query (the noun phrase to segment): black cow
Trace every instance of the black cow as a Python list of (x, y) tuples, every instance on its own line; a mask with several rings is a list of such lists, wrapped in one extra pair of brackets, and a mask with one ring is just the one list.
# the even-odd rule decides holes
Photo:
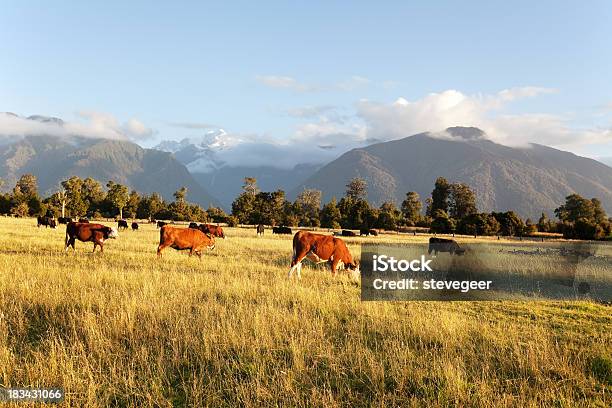
[(120, 220), (118, 220), (118, 229), (126, 229), (128, 228), (128, 224), (126, 220), (122, 219)]
[(368, 236), (370, 235), (374, 236), (378, 236), (378, 231), (375, 229), (360, 229), (360, 236)]
[(199, 229), (199, 225), (195, 222), (191, 222), (188, 227), (189, 228), (195, 229)]
[(132, 222), (131, 227), (133, 231), (134, 231), (138, 230), (139, 226), (137, 222)]
[(352, 231), (348, 230), (342, 230), (341, 232), (341, 236), (348, 237), (355, 237), (356, 235), (356, 233)]
[(429, 240), (428, 254), (434, 253), (436, 256), (440, 252), (447, 252), (452, 255), (454, 254), (458, 255), (462, 255), (465, 253), (465, 249), (462, 249), (457, 242), (451, 239), (448, 239), (432, 237)]
[(272, 232), (274, 234), (292, 234), (292, 232), (291, 228), (284, 226), (281, 226), (277, 227), (273, 227)]
[(70, 224), (68, 223), (73, 222), (72, 218), (68, 217), (59, 217), (58, 220), (59, 224)]
[(257, 234), (259, 236), (263, 236), (265, 231), (265, 228), (263, 224), (258, 224), (256, 228)]
[(162, 221), (157, 221), (156, 225), (158, 229), (159, 228), (160, 228), (166, 225), (167, 225), (167, 223)]
[(52, 217), (46, 217), (38, 216), (37, 219), (37, 227), (39, 227), (44, 224), (45, 228), (49, 228), (48, 227), (55, 229), (57, 225), (55, 219)]

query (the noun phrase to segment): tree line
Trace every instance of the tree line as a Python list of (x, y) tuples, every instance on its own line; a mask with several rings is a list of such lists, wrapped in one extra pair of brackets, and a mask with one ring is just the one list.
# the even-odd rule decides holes
[(189, 203), (186, 198), (188, 191), (184, 186), (174, 193), (172, 201), (164, 200), (159, 193), (141, 194), (119, 183), (112, 181), (108, 181), (105, 186), (93, 178), (82, 178), (74, 176), (62, 182), (56, 192), (47, 197), (43, 198), (39, 195), (36, 177), (30, 174), (24, 174), (19, 178), (11, 192), (0, 194), (0, 213), (23, 217), (28, 216), (47, 216), (51, 217), (68, 216), (75, 218), (83, 217), (92, 218), (115, 218), (158, 219), (181, 221), (214, 222), (225, 223), (231, 221), (229, 216), (221, 209), (216, 207), (211, 207), (205, 210), (200, 205)]
[(524, 220), (513, 211), (487, 213), (478, 211), (476, 192), (465, 183), (451, 183), (441, 176), (436, 180), (430, 196), (423, 203), (418, 193), (408, 192), (399, 207), (390, 200), (377, 207), (367, 202), (367, 182), (361, 178), (354, 178), (347, 184), (344, 196), (338, 200), (334, 197), (328, 203), (322, 204), (322, 191), (313, 189), (304, 189), (292, 203), (283, 190), (268, 192), (259, 190), (256, 178), (246, 177), (241, 192), (232, 203), (231, 214), (227, 214), (220, 208), (212, 206), (205, 210), (201, 206), (187, 202), (187, 189), (183, 187), (174, 193), (172, 201), (165, 201), (159, 193), (141, 194), (119, 183), (108, 181), (105, 186), (91, 178), (72, 177), (62, 182), (57, 192), (45, 198), (39, 197), (36, 176), (25, 174), (17, 182), (12, 192), (0, 194), (0, 213), (21, 216), (64, 216), (98, 218), (127, 218), (226, 223), (231, 226), (239, 224), (260, 224), (326, 228), (404, 230), (411, 227), (427, 228), (434, 233), (455, 233), (469, 235), (529, 236), (539, 231), (562, 233), (565, 238), (586, 239), (612, 239), (612, 218), (608, 218), (599, 200), (595, 198), (587, 199), (575, 194), (567, 196), (565, 202), (554, 211), (557, 220), (550, 220), (544, 212), (536, 224), (530, 219)]

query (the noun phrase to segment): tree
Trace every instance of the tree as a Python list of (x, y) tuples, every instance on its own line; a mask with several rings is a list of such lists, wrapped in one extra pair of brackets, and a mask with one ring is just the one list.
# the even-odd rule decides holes
[(419, 194), (415, 192), (407, 192), (405, 200), (401, 204), (401, 212), (404, 219), (409, 222), (413, 225), (417, 223), (421, 217), (421, 213), (422, 205)]
[(148, 196), (144, 196), (140, 201), (137, 211), (137, 218), (146, 219), (150, 219), (155, 218), (158, 213), (164, 209), (164, 204), (161, 196), (155, 192)]
[(395, 230), (401, 215), (401, 213), (393, 202), (384, 202), (379, 209), (376, 224), (377, 227), (386, 230)]
[(127, 217), (130, 218), (134, 218), (137, 216), (138, 208), (140, 204), (141, 199), (139, 194), (135, 191), (133, 190), (130, 194), (125, 208)]
[(322, 192), (320, 190), (310, 189), (304, 189), (298, 196), (295, 202), (295, 205), (300, 219), (299, 224), (305, 226), (320, 226), (320, 220), (319, 213), (321, 205)]
[(596, 198), (592, 198), (591, 200), (593, 211), (593, 221), (598, 224), (602, 223), (606, 221), (607, 216), (601, 204), (600, 200)]
[[(228, 216), (222, 208), (210, 206), (206, 211), (207, 212), (207, 216), (212, 222), (219, 223), (228, 222)], [(237, 221), (236, 224), (238, 223)]]
[(550, 225), (549, 220), (547, 216), (543, 211), (537, 223), (537, 225), (538, 231), (543, 232), (549, 232), (549, 227)]
[(367, 196), (367, 183), (365, 179), (357, 177), (354, 177), (346, 186), (347, 188), (346, 193), (346, 197), (351, 199), (355, 201), (365, 200)]
[(327, 228), (332, 228), (336, 229), (340, 228), (340, 223), (342, 216), (339, 210), (337, 204), (336, 199), (334, 196), (331, 201), (325, 205), (321, 211), (320, 218), (320, 223), (322, 227)]
[(505, 212), (495, 212), (491, 213), (496, 219), (500, 225), (500, 231), (501, 235), (508, 236), (522, 236), (524, 232), (525, 225), (521, 219), (517, 214), (512, 211)]
[(13, 190), (14, 196), (19, 196), (19, 200), (27, 201), (30, 199), (38, 196), (37, 178), (31, 174), (23, 174), (19, 179), (16, 184)]
[(255, 200), (255, 196), (249, 192), (245, 191), (238, 196), (232, 203), (232, 215), (238, 219), (239, 223), (246, 224), (250, 222), (254, 208)]
[(607, 231), (610, 229), (610, 222), (606, 220), (607, 216), (601, 205), (601, 201), (596, 198), (589, 200), (577, 194), (573, 194), (566, 197), (566, 202), (555, 210), (555, 214), (562, 223), (560, 227), (565, 238), (590, 239), (601, 239), (608, 235)]
[(448, 202), (450, 193), (450, 186), (447, 180), (443, 177), (436, 178), (434, 189), (431, 194), (432, 199), (430, 212), (433, 217), (437, 210), (441, 210), (448, 214), (449, 206)]
[(107, 201), (112, 204), (113, 208), (119, 210), (119, 217), (123, 220), (123, 211), (129, 199), (128, 188), (121, 184), (110, 181), (107, 184), (108, 191), (107, 194)]
[(87, 209), (86, 214), (91, 215), (100, 210), (100, 206), (104, 200), (105, 196), (102, 185), (96, 180), (90, 177), (88, 177), (82, 180), (81, 187), (81, 192), (83, 201), (87, 205)]
[(449, 210), (449, 214), (452, 218), (461, 219), (469, 215), (477, 213), (476, 200), (476, 194), (467, 184), (461, 183), (457, 183), (450, 185), (449, 191), (450, 195)]
[(439, 209), (434, 212), (434, 216), (432, 221), (430, 227), (431, 232), (438, 233), (450, 233), (455, 231), (455, 227), (456, 225), (454, 220), (448, 216), (448, 214), (444, 211)]
[(22, 202), (11, 208), (11, 214), (12, 214), (18, 217), (25, 217), (29, 215), (29, 208), (26, 202)]
[(471, 214), (460, 220), (457, 226), (457, 232), (468, 235), (484, 235), (486, 236), (498, 234), (501, 226), (495, 217), (490, 214), (484, 213), (478, 214)]
[[(67, 209), (71, 217), (72, 216), (80, 216), (86, 214), (88, 207), (88, 203), (85, 202), (83, 195), (83, 182), (78, 176), (74, 176), (66, 180), (61, 183), (65, 196), (62, 204), (63, 208)], [(65, 216), (63, 211), (63, 216)]]
[(582, 218), (588, 220), (595, 221), (595, 209), (592, 201), (584, 198), (578, 194), (572, 194), (568, 196), (567, 195), (565, 204), (554, 210), (555, 214), (561, 221), (568, 222), (575, 222)]
[(284, 216), (285, 198), (285, 193), (281, 189), (274, 192), (258, 192), (255, 197), (253, 204), (253, 209), (249, 218), (248, 216), (247, 222), (251, 224), (266, 224), (275, 225), (281, 222)]
[(246, 193), (252, 196), (256, 195), (260, 190), (259, 189), (257, 185), (257, 181), (256, 178), (252, 177), (245, 177), (244, 179), (244, 183), (242, 188), (244, 193)]
[(187, 192), (188, 191), (187, 187), (184, 186), (182, 187), (174, 193), (173, 194), (173, 198), (174, 196), (176, 202), (182, 203), (186, 202), (186, 198)]

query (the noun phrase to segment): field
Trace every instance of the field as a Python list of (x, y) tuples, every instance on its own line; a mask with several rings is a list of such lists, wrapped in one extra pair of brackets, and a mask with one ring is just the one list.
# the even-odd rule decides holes
[[(344, 274), (334, 279), (325, 269), (305, 266), (301, 282), (286, 280), (291, 251), (291, 237), (266, 235), (258, 239), (252, 229), (226, 229), (227, 240), (218, 240), (216, 250), (205, 253), (202, 260), (169, 249), (161, 261), (154, 254), (159, 234), (153, 225), (143, 225), (139, 232), (120, 232), (119, 239), (106, 242), (104, 254), (91, 254), (92, 244), (77, 242), (77, 252), (63, 253), (64, 226), (56, 230), (36, 229), (34, 219), (0, 218), (0, 386), (65, 387), (65, 406), (309, 406), (563, 406), (612, 406), (612, 318), (610, 306), (589, 302), (360, 302), (358, 284)], [(426, 237), (384, 236), (348, 239), (353, 255), (359, 255), (359, 242), (424, 241)]]

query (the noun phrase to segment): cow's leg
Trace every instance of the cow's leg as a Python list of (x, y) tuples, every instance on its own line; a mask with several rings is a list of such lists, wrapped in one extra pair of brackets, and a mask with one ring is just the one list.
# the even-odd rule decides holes
[(301, 279), (301, 264), (303, 260), (309, 252), (310, 248), (303, 248), (299, 253), (294, 249), (293, 257), (292, 260), (291, 264), (291, 268), (288, 274), (288, 278), (292, 277), (293, 272), (297, 270), (298, 274), (298, 278)]
[(68, 238), (66, 246), (66, 252), (71, 245), (73, 252), (76, 252), (75, 243), (76, 239), (75, 237), (72, 237)]
[(334, 255), (334, 259), (333, 259), (331, 264), (332, 276), (335, 278), (337, 274), (337, 271), (338, 265), (340, 261), (339, 257), (335, 257)]
[(92, 253), (95, 253), (96, 247), (98, 245), (96, 241), (94, 241), (93, 249)]
[(162, 250), (163, 250), (167, 247), (171, 245), (167, 243), (160, 243), (157, 250), (157, 256), (160, 257), (162, 256)]
[(301, 275), (302, 265), (303, 265), (301, 261), (298, 265), (297, 274), (298, 280), (301, 280)]

